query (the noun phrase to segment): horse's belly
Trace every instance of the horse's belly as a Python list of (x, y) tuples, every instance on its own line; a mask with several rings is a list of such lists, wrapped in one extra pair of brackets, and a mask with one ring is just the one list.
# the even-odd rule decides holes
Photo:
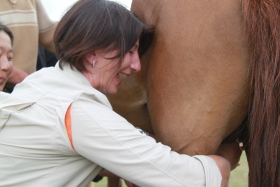
[[(135, 79), (135, 82), (128, 80), (129, 84), (124, 86), (112, 102), (114, 108), (134, 125), (139, 126), (151, 132), (151, 122), (158, 140), (170, 146), (176, 151), (189, 154), (212, 154), (226, 137), (241, 124), (246, 113), (246, 105), (248, 89), (248, 55), (242, 27), (240, 2), (226, 0), (216, 6), (217, 1), (175, 1), (153, 0), (152, 2), (143, 0), (133, 0), (132, 9), (143, 21), (153, 25), (155, 29), (155, 37), (151, 51), (151, 62), (146, 64), (148, 71), (142, 74), (141, 79)], [(153, 11), (152, 16), (145, 15)], [(133, 99), (128, 99), (129, 94)], [(150, 7), (152, 3), (155, 7)]]
[(129, 77), (124, 78), (119, 89), (116, 95), (107, 96), (109, 100), (112, 105), (114, 111), (115, 111), (129, 121), (133, 125), (142, 129), (150, 133), (154, 133), (151, 124), (150, 117), (147, 106), (146, 85), (146, 77), (145, 72), (143, 69), (142, 72), (137, 74), (133, 74)]

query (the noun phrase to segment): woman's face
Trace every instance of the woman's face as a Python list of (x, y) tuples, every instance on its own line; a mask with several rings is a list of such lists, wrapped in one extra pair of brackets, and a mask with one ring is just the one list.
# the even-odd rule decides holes
[[(93, 87), (105, 94), (113, 94), (117, 93), (118, 86), (121, 84), (121, 77), (130, 76), (132, 72), (137, 72), (141, 70), (141, 66), (139, 57), (138, 52), (139, 41), (137, 41), (130, 51), (126, 53), (120, 65), (119, 64), (119, 58), (113, 59), (108, 59), (116, 55), (118, 51), (107, 52), (97, 51), (92, 55), (88, 55), (86, 59), (85, 66), (87, 71), (82, 72), (90, 82)], [(93, 59), (96, 63), (94, 67), (91, 67)]]
[(5, 31), (0, 31), (0, 91), (2, 91), (12, 70), (12, 63), (13, 55), (12, 46), (10, 38), (7, 33), (3, 32)]

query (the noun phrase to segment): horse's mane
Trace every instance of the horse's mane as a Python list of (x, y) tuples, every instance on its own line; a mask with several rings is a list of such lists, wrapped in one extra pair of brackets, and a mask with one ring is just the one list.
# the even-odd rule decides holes
[(279, 96), (280, 94), (280, 0), (243, 0), (243, 14), (250, 55), (251, 83), (251, 87), (249, 119), (249, 144), (248, 158), (249, 162), (249, 186), (256, 187), (280, 187), (280, 100)]

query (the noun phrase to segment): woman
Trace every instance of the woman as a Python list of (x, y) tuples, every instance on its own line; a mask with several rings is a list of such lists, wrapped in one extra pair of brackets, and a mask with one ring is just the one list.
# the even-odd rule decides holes
[(128, 76), (132, 73), (140, 71), (141, 67), (138, 55), (139, 38), (145, 26), (125, 8), (114, 2), (103, 0), (80, 0), (64, 15), (57, 27), (54, 39), (58, 58), (60, 59), (56, 67), (42, 69), (26, 78), (23, 83), (18, 84), (11, 95), (0, 94), (0, 130), (0, 182), (0, 186), (85, 186), (104, 168), (119, 176), (140, 186), (221, 186), (221, 172), (225, 182), (228, 178), (230, 163), (224, 158), (216, 155), (191, 157), (173, 152), (169, 147), (156, 142), (153, 138), (141, 133), (132, 125), (113, 111), (110, 104), (105, 95), (116, 93), (122, 77)]
[(0, 91), (2, 91), (3, 90), (6, 83), (10, 74), (11, 74), (13, 67), (12, 63), (13, 55), (12, 45), (13, 43), (13, 35), (9, 28), (4, 25), (0, 23)]

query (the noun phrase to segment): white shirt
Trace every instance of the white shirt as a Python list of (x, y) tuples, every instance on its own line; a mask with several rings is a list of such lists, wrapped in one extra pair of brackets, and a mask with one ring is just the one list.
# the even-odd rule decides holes
[[(25, 79), (23, 83), (17, 85), (12, 94), (0, 93), (0, 186), (11, 186), (15, 187), (34, 186), (66, 187), (85, 186), (104, 168), (139, 186), (152, 187), (164, 186), (173, 187), (185, 186), (194, 187), (218, 187), (221, 183), (221, 174), (214, 160), (206, 156), (196, 156), (192, 157), (171, 151), (170, 147), (158, 143), (152, 138), (142, 133), (122, 117), (113, 111), (111, 106), (105, 95), (93, 88), (83, 74), (67, 65), (61, 70), (58, 66), (51, 68), (46, 68), (34, 73)], [(65, 126), (65, 117), (68, 107), (71, 112), (71, 120), (70, 133), (67, 133)]]

